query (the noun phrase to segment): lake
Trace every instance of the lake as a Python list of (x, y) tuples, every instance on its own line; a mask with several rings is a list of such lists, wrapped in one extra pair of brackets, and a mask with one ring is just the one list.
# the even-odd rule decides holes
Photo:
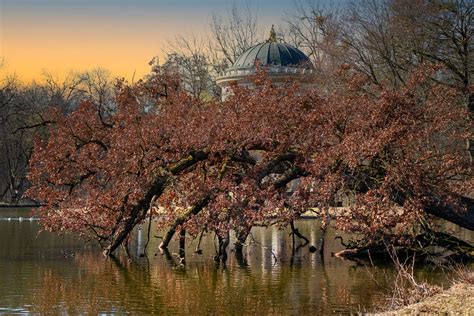
[[(209, 235), (204, 237), (201, 246), (202, 254), (194, 253), (196, 242), (187, 241), (186, 266), (179, 265), (177, 258), (177, 241), (170, 245), (168, 254), (162, 254), (158, 251), (159, 239), (152, 237), (147, 248), (147, 257), (142, 256), (147, 238), (147, 225), (135, 231), (130, 243), (131, 261), (121, 253), (115, 258), (105, 258), (96, 244), (86, 242), (74, 236), (42, 232), (38, 221), (30, 218), (30, 209), (5, 209), (0, 209), (0, 313), (16, 314), (33, 313), (72, 314), (309, 314), (347, 314), (370, 310), (384, 303), (384, 287), (394, 272), (390, 266), (369, 267), (331, 257), (331, 253), (344, 249), (336, 239), (334, 230), (328, 230), (327, 245), (323, 262), (317, 253), (310, 253), (307, 245), (292, 256), (291, 241), (288, 230), (282, 230), (275, 227), (253, 229), (251, 242), (244, 249), (245, 261), (237, 260), (230, 243), (229, 258), (226, 267), (217, 264), (211, 259), (215, 254), (214, 236)], [(301, 220), (295, 225), (314, 245), (319, 238), (319, 226), (316, 220)], [(417, 270), (417, 277), (442, 285), (448, 284), (449, 276), (439, 270), (425, 268)], [(152, 236), (161, 234), (152, 230)]]

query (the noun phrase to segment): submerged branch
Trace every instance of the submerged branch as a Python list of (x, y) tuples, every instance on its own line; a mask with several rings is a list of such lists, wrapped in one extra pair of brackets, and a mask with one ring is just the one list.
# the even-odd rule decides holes
[(197, 203), (184, 214), (176, 219), (174, 223), (173, 223), (164, 237), (159, 247), (161, 249), (167, 248), (178, 227), (183, 224), (188, 220), (190, 216), (198, 214), (201, 210), (207, 206), (211, 199), (211, 194), (207, 194), (202, 200)]

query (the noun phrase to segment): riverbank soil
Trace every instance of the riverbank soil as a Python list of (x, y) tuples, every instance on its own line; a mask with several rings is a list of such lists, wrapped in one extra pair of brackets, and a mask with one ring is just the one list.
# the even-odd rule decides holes
[(457, 283), (447, 290), (426, 299), (421, 302), (414, 304), (408, 306), (396, 311), (389, 312), (378, 314), (379, 315), (438, 315), (442, 314), (451, 315), (474, 315), (474, 284), (462, 283)]

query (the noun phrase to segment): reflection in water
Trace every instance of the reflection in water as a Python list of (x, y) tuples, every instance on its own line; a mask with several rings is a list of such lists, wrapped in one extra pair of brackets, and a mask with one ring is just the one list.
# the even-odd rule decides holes
[[(251, 240), (244, 249), (243, 258), (238, 258), (234, 252), (229, 252), (229, 258), (226, 268), (216, 265), (211, 258), (215, 254), (214, 237), (208, 236), (201, 241), (202, 255), (194, 253), (195, 241), (187, 241), (187, 266), (179, 266), (177, 258), (178, 244), (171, 244), (170, 251), (161, 254), (157, 251), (160, 240), (153, 238), (147, 248), (148, 258), (142, 256), (147, 237), (147, 230), (143, 228), (136, 231), (130, 242), (130, 250), (135, 256), (131, 262), (124, 256), (105, 259), (95, 245), (86, 244), (68, 235), (59, 236), (45, 232), (39, 233), (38, 222), (0, 221), (0, 312), (18, 312), (84, 314), (110, 313), (157, 314), (183, 313), (204, 314), (214, 313), (305, 314), (341, 313), (371, 308), (381, 300), (380, 286), (376, 283), (384, 283), (386, 275), (394, 272), (388, 268), (366, 268), (328, 256), (323, 266), (317, 253), (310, 253), (307, 246), (292, 256), (289, 232), (275, 227), (253, 229)], [(319, 237), (319, 230), (314, 221), (297, 222), (298, 229), (314, 244)], [(424, 277), (443, 281), (441, 274), (423, 270)], [(10, 210), (8, 216), (28, 216), (28, 211)], [(337, 243), (328, 243), (328, 253), (340, 250)], [(334, 239), (334, 233), (328, 230), (328, 240)]]

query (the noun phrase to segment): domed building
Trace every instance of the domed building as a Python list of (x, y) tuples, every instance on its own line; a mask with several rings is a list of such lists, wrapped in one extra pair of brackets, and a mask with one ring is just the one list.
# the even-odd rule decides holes
[(312, 82), (313, 65), (307, 56), (297, 48), (289, 44), (277, 41), (275, 32), (272, 25), (269, 39), (266, 42), (258, 44), (245, 51), (242, 55), (238, 57), (234, 64), (223, 73), (216, 81), (217, 85), (222, 88), (222, 99), (225, 100), (232, 92), (230, 87), (232, 82), (236, 82), (241, 86), (252, 87), (253, 85), (249, 77), (256, 73), (256, 64), (265, 69), (272, 82), (276, 84), (283, 84), (289, 80), (298, 82), (302, 90), (309, 88)]

